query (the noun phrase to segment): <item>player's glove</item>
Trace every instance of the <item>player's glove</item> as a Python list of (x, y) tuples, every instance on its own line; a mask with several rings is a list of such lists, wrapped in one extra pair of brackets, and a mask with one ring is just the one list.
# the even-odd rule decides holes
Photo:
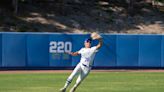
[(98, 33), (94, 32), (92, 34), (91, 32), (91, 37), (93, 40), (102, 38)]

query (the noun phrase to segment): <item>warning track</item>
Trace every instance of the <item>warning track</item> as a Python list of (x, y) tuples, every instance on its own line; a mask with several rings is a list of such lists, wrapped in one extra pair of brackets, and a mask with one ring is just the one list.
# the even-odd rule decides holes
[[(71, 70), (9, 70), (5, 71), (0, 71), (0, 74), (19, 74), (34, 73), (70, 73), (73, 71)], [(164, 69), (154, 69), (150, 70), (152, 69), (145, 70), (147, 69), (141, 70), (132, 70), (122, 69), (120, 70), (93, 70), (90, 72), (94, 72), (92, 73), (97, 72), (164, 72)]]

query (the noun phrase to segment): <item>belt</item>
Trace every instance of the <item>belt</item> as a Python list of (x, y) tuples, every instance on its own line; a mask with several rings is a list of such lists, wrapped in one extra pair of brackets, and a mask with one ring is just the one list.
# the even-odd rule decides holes
[(91, 67), (93, 66), (88, 66), (84, 64), (82, 64), (83, 66), (87, 67)]

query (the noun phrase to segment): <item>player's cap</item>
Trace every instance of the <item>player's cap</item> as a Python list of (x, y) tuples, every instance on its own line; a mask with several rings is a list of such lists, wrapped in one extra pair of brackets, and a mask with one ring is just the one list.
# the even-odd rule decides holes
[(92, 39), (91, 38), (87, 38), (87, 40), (86, 38), (84, 42), (88, 42), (91, 43), (92, 41)]

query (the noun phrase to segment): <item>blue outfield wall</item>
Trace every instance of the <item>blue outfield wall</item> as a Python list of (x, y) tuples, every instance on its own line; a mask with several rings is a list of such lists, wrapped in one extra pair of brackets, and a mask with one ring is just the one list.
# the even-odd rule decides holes
[(162, 36), (161, 47), (161, 67), (164, 67), (164, 36)]
[(27, 65), (25, 66), (32, 67), (38, 67), (36, 66), (48, 67), (49, 65), (49, 53), (48, 55), (49, 51), (49, 45), (48, 47), (49, 41), (49, 37), (48, 35), (40, 34), (28, 34), (27, 37), (27, 41), (26, 39), (27, 43), (27, 53), (26, 51), (27, 55), (27, 61), (26, 59), (27, 63), (26, 63)]
[(26, 44), (26, 35), (24, 34), (19, 33), (17, 34), (2, 34), (2, 66), (5, 67), (25, 67), (26, 65), (26, 47), (27, 49)]
[(102, 35), (103, 39), (104, 39), (104, 43), (103, 46), (96, 55), (94, 63), (94, 66), (97, 67), (101, 66), (102, 67), (112, 67), (117, 66), (116, 63), (117, 65), (117, 60), (116, 45), (116, 35)]
[[(37, 33), (0, 33), (0, 67), (3, 68), (11, 67), (20, 68), (18, 67), (26, 68), (33, 67), (37, 69), (38, 68), (55, 68), (62, 67), (63, 69), (68, 67), (72, 67), (76, 66), (79, 62), (80, 60), (80, 56), (78, 56), (74, 57), (67, 54), (66, 52), (71, 51), (77, 51), (81, 49), (84, 45), (84, 40), (91, 36), (88, 34), (71, 34)], [(103, 46), (96, 55), (95, 57), (93, 66), (98, 68), (99, 67), (106, 67), (119, 68), (123, 67), (148, 68), (146, 67), (164, 68), (164, 35), (128, 35), (106, 34), (102, 34), (103, 39), (104, 43)], [(99, 41), (94, 40), (92, 44), (92, 46), (96, 45)]]
[(0, 67), (2, 67), (2, 34), (0, 34)]
[(141, 35), (139, 38), (139, 66), (141, 66), (146, 67), (144, 66), (151, 67), (161, 67), (161, 44), (162, 36), (158, 35)]
[(49, 35), (49, 47), (50, 45), (49, 51), (51, 52), (52, 49), (52, 53), (49, 53), (49, 66), (54, 67), (67, 67), (72, 66), (71, 57), (70, 55), (69, 57), (69, 55), (65, 53), (67, 49), (68, 48), (72, 48), (72, 39), (70, 35), (62, 34), (53, 34)]
[(116, 51), (117, 55), (117, 66), (126, 66), (130, 67), (134, 66), (138, 66), (138, 57), (139, 53), (138, 55), (139, 48), (138, 46), (139, 42), (138, 35), (118, 35), (117, 38), (117, 44), (116, 49), (117, 47), (117, 53)]

